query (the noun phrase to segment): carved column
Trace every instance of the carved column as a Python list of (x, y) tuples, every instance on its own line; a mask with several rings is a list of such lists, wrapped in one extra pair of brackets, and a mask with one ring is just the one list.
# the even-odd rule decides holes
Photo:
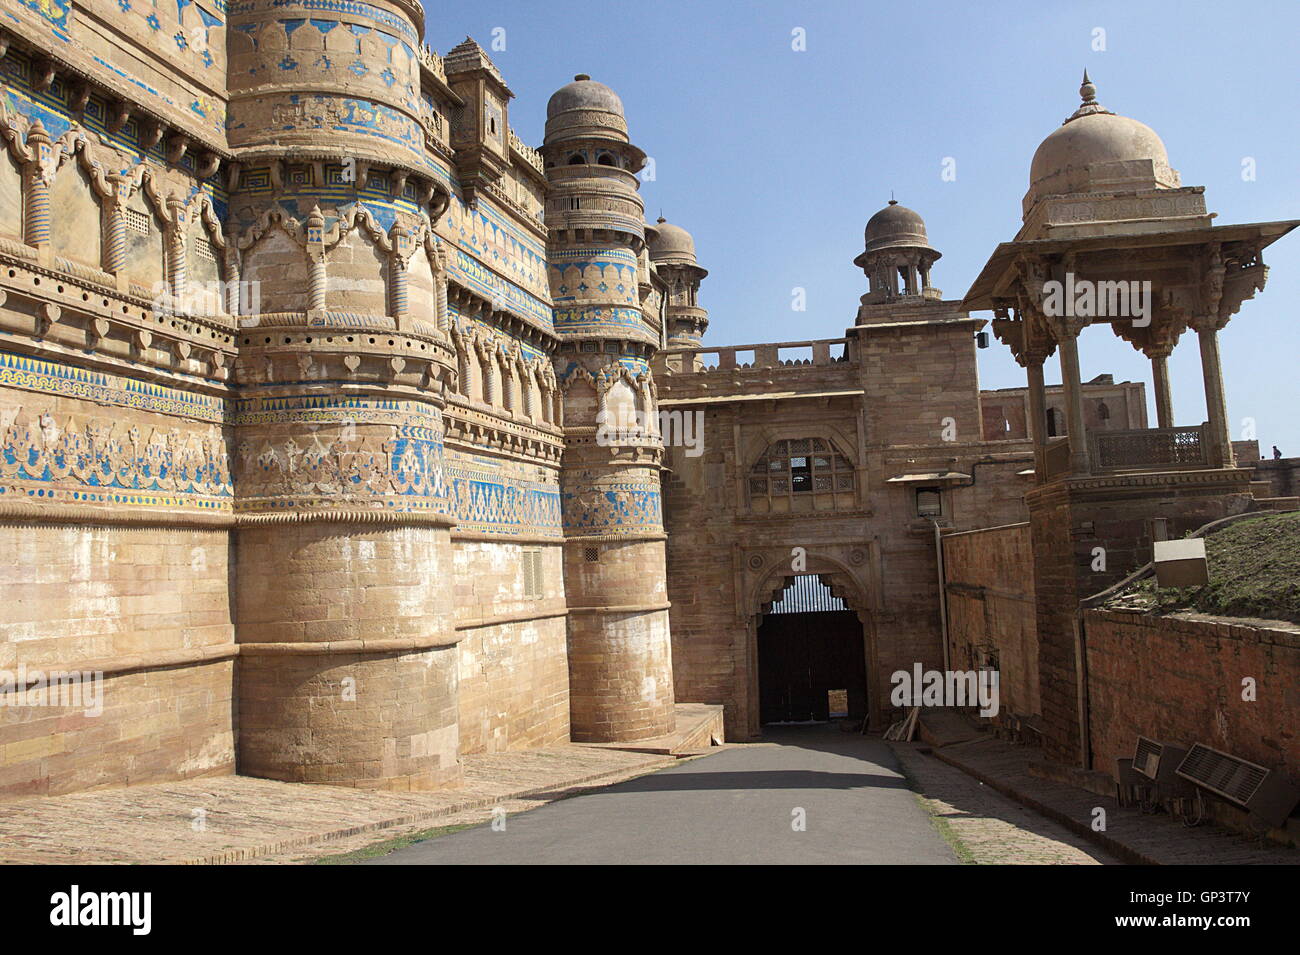
[(50, 182), (53, 151), (51, 141), (39, 119), (32, 123), (27, 140), (29, 158), (26, 165), (27, 191), (24, 224), (24, 238), (27, 244), (39, 250), (49, 248), (52, 227)]
[(1083, 412), (1081, 375), (1078, 354), (1078, 336), (1088, 320), (1058, 316), (1048, 316), (1047, 320), (1058, 345), (1062, 379), (1066, 402), (1067, 424), (1070, 452), (1071, 474), (1084, 475), (1090, 473), (1088, 446)]
[(1076, 334), (1065, 337), (1060, 343), (1060, 359), (1068, 413), (1068, 430), (1071, 453), (1071, 471), (1075, 474), (1088, 474), (1089, 468), (1087, 442), (1082, 403), (1082, 387), (1078, 355)]
[(118, 173), (107, 177), (112, 190), (111, 196), (107, 205), (107, 215), (104, 270), (115, 275), (125, 266), (126, 240), (126, 220), (125, 211), (131, 190), (129, 180)]
[(513, 414), (517, 409), (516, 394), (516, 383), (509, 357), (504, 354), (498, 352), (497, 359), (500, 375), (499, 379), (500, 383), (501, 405), (508, 414)]
[(1170, 348), (1153, 349), (1147, 353), (1151, 362), (1155, 403), (1157, 415), (1157, 427), (1162, 428), (1174, 428), (1171, 391), (1167, 366), (1167, 359), (1170, 353)]
[(167, 276), (169, 288), (174, 302), (178, 305), (184, 301), (187, 284), (186, 236), (188, 229), (188, 217), (184, 200), (173, 194), (168, 198), (167, 203), (169, 213), (168, 234)]
[(457, 326), (452, 326), (451, 332), (453, 343), (457, 352), (458, 374), (458, 389), (460, 394), (467, 398), (472, 398), (474, 389), (472, 343), (462, 334)]
[(399, 330), (405, 329), (409, 310), (408, 271), (408, 263), (413, 243), (412, 235), (399, 225), (394, 225), (390, 235), (392, 250), (390, 254), (390, 303), (396, 326)]
[(1214, 467), (1229, 468), (1235, 465), (1228, 425), (1225, 396), (1222, 378), (1221, 360), (1217, 335), (1221, 324), (1216, 316), (1201, 316), (1193, 319), (1190, 323), (1197, 333), (1199, 342), (1208, 420), (1206, 436), (1210, 464)]
[(309, 311), (325, 310), (326, 304), (327, 278), (325, 260), (324, 235), (324, 218), (319, 207), (314, 207), (306, 221), (306, 237), (309, 265), (307, 306)]
[(497, 371), (494, 350), (490, 343), (486, 344), (480, 343), (478, 350), (482, 375), (482, 402), (494, 407), (499, 404)]
[[(232, 227), (226, 236), (226, 245), (223, 258), (223, 273), (226, 311), (232, 315), (243, 314), (240, 292), (241, 284), (241, 265), (235, 229)], [(254, 312), (260, 309), (252, 308)]]
[(1028, 381), (1028, 397), (1030, 424), (1030, 434), (1033, 443), (1036, 481), (1041, 484), (1047, 478), (1046, 455), (1046, 411), (1044, 373), (1043, 366), (1046, 356), (1042, 353), (1027, 353), (1024, 358)]
[(535, 390), (536, 384), (531, 370), (521, 362), (517, 366), (519, 378), (521, 384), (522, 404), (522, 410), (525, 417), (532, 422), (536, 416)]
[(1208, 423), (1205, 437), (1209, 461), (1213, 467), (1232, 467), (1234, 463), (1228, 426), (1217, 333), (1226, 324), (1228, 316), (1239, 307), (1244, 292), (1225, 306), (1224, 295), (1227, 270), (1220, 246), (1215, 244), (1207, 248), (1201, 287), (1201, 307), (1189, 323), (1196, 330), (1199, 341)]

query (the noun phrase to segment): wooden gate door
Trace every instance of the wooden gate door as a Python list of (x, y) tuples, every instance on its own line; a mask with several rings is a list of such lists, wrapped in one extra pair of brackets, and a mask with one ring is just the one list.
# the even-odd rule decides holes
[(853, 611), (827, 611), (767, 615), (758, 629), (758, 655), (760, 694), (760, 719), (762, 723), (826, 720), (830, 717), (828, 694), (831, 690), (848, 690), (849, 717), (860, 719), (866, 712), (866, 680), (862, 625)]

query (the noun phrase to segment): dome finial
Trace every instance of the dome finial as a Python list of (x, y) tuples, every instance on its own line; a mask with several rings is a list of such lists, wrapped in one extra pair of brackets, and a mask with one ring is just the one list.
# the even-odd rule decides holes
[(1091, 80), (1085, 67), (1079, 92), (1081, 100), (1080, 105), (1074, 113), (1064, 121), (1067, 123), (1082, 116), (1100, 113), (1105, 114), (1112, 114), (1096, 101), (1096, 86)]

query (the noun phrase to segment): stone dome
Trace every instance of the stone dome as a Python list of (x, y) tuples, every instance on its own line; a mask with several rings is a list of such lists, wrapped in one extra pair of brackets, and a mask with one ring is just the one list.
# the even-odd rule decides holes
[(1026, 205), (1041, 196), (1091, 192), (1133, 191), (1144, 188), (1170, 188), (1179, 186), (1178, 174), (1170, 167), (1165, 146), (1154, 130), (1137, 120), (1115, 114), (1096, 102), (1096, 89), (1085, 73), (1080, 92), (1082, 102), (1078, 110), (1040, 144), (1031, 163), (1029, 192), (1026, 197)]
[(604, 84), (594, 81), (587, 74), (578, 74), (573, 81), (556, 91), (548, 101), (545, 131), (545, 142), (593, 136), (604, 137), (612, 136), (627, 141), (627, 127), (622, 101), (614, 91)]
[(901, 247), (930, 248), (924, 220), (917, 212), (898, 204), (896, 200), (891, 199), (888, 204), (869, 219), (865, 229), (865, 252), (870, 253), (884, 248)]
[(696, 256), (693, 238), (690, 233), (660, 217), (654, 226), (646, 226), (646, 235), (651, 259), (656, 262), (663, 262), (671, 264), (696, 264)]

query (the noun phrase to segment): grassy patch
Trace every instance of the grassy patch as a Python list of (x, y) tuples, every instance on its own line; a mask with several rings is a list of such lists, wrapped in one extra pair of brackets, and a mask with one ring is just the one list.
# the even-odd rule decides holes
[(1287, 512), (1240, 520), (1210, 534), (1205, 540), (1210, 583), (1202, 587), (1157, 589), (1154, 578), (1144, 579), (1108, 601), (1106, 607), (1113, 609), (1141, 609), (1155, 612), (1192, 611), (1221, 616), (1281, 620), (1300, 624), (1300, 512)]
[(931, 824), (948, 845), (961, 864), (977, 864), (973, 853), (960, 839), (949, 821), (935, 813), (927, 800), (916, 794), (918, 801), (929, 815)]
[(394, 851), (434, 838), (474, 827), (483, 823), (471, 823), (430, 828), (382, 841), (366, 847), (348, 852), (319, 857), (313, 860), (310, 864), (321, 865), (336, 865), (349, 864), (386, 855)]
[(961, 864), (977, 864), (974, 854), (960, 839), (948, 820), (939, 815), (932, 801), (923, 794), (923, 787), (896, 750), (895, 759), (898, 765), (898, 771), (908, 785), (916, 802), (929, 819), (932, 826), (949, 847)]

